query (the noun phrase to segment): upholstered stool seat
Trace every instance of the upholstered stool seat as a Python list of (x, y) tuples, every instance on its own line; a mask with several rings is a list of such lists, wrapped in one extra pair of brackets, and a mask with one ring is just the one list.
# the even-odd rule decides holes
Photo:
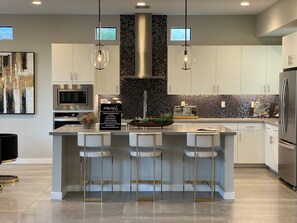
[[(106, 184), (110, 184), (113, 192), (113, 154), (110, 149), (105, 149), (110, 147), (111, 143), (111, 132), (98, 132), (94, 133), (80, 132), (78, 134), (78, 146), (83, 147), (79, 154), (81, 158), (81, 180), (83, 187), (84, 197), (84, 201), (103, 201), (103, 186)], [(100, 158), (100, 171), (98, 171), (100, 174), (100, 180), (86, 179), (87, 171), (87, 160), (94, 158)], [(100, 199), (92, 198), (86, 198), (86, 186), (91, 184), (95, 184), (100, 185), (101, 189), (101, 194)], [(111, 158), (111, 180), (104, 180), (103, 159), (106, 158)]]
[[(162, 191), (162, 160), (163, 160), (161, 151), (156, 148), (162, 146), (162, 133), (158, 132), (137, 133), (131, 132), (129, 135), (129, 141), (130, 147), (133, 147), (130, 152), (130, 191), (132, 191), (132, 183), (136, 183), (136, 200), (147, 200), (147, 198), (139, 199), (138, 192), (138, 188), (140, 183), (153, 183), (154, 187), (153, 188), (153, 195), (152, 200), (155, 200), (156, 196), (155, 195), (155, 187), (156, 183), (161, 183), (161, 193)], [(139, 180), (139, 158), (152, 158), (153, 160), (153, 167), (152, 165), (153, 173), (153, 180)], [(155, 164), (155, 160), (156, 156), (160, 158), (160, 166), (161, 164), (160, 173), (160, 179), (158, 182), (156, 179), (155, 168), (156, 170)], [(135, 169), (136, 173), (136, 179), (132, 181), (132, 169)], [(136, 163), (135, 168), (132, 168), (132, 158), (136, 158)]]
[[(189, 150), (185, 150), (183, 160), (183, 192), (185, 184), (189, 182), (188, 180), (185, 180), (185, 162), (186, 158), (194, 159), (193, 176), (190, 181), (193, 185), (194, 197), (194, 201), (201, 200), (196, 198), (196, 186), (202, 182), (209, 182), (205, 180), (197, 180), (197, 158), (207, 158), (211, 159), (211, 179), (210, 181), (211, 195), (210, 200), (213, 200), (214, 195), (215, 191), (216, 183), (215, 176), (216, 178), (215, 169), (216, 169), (215, 164), (215, 159), (219, 154), (213, 149), (220, 146), (220, 134), (215, 132), (195, 132), (193, 133), (187, 133), (187, 146), (195, 149)], [(202, 167), (202, 171), (209, 171), (209, 166), (201, 167), (200, 165), (200, 170)]]

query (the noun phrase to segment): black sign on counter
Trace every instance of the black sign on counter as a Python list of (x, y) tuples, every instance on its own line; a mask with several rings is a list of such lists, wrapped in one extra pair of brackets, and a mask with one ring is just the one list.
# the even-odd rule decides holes
[(100, 130), (121, 130), (121, 120), (122, 104), (101, 104), (100, 119)]

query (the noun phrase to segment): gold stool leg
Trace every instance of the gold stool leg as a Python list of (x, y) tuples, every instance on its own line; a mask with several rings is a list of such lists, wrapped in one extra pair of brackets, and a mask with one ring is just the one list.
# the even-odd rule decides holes
[(139, 183), (138, 179), (139, 175), (138, 177), (139, 172), (138, 174), (138, 167), (139, 157), (138, 146), (137, 148), (136, 155), (137, 153), (136, 158), (136, 199), (138, 202), (138, 189)]
[(156, 198), (155, 193), (155, 183), (156, 185), (155, 179), (156, 181), (155, 172), (155, 147), (154, 149), (153, 164), (153, 174), (154, 180), (153, 178), (154, 182), (154, 187), (153, 200), (155, 201)]
[(185, 191), (185, 154), (183, 154), (183, 194)]
[(103, 200), (103, 163), (104, 159), (105, 158), (101, 157), (101, 199), (100, 197), (102, 203)]
[(163, 155), (161, 152), (161, 195), (163, 191)]
[(196, 185), (197, 173), (196, 169), (197, 167), (197, 163), (196, 165), (197, 157), (196, 148), (195, 146), (194, 157), (194, 174), (193, 172), (194, 180), (193, 178), (194, 182), (194, 203), (196, 200)]
[(84, 158), (80, 157), (80, 190), (82, 193), (83, 189), (83, 159)]
[(111, 178), (112, 182), (112, 193), (113, 195), (114, 187), (114, 182), (113, 169), (113, 160), (114, 162), (113, 158), (113, 154), (111, 158), (112, 162), (112, 180)]
[(132, 159), (131, 154), (129, 158), (130, 160), (130, 194), (132, 191), (132, 187), (131, 183), (132, 179)]
[(83, 160), (83, 189), (84, 203), (86, 200), (86, 158), (84, 155)]

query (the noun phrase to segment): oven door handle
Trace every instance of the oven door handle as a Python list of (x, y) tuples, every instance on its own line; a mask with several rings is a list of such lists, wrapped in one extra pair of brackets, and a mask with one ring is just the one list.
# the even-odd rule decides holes
[(63, 117), (59, 118), (57, 117), (53, 119), (55, 120), (53, 121), (60, 121), (61, 122), (62, 121), (67, 122), (78, 121), (77, 117), (71, 117), (67, 118)]

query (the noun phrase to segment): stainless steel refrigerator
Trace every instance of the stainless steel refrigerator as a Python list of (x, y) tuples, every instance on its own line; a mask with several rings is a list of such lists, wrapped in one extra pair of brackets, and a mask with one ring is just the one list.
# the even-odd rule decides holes
[(280, 95), (280, 118), (279, 129), (279, 162), (278, 166), (279, 172), (279, 177), (294, 187), (292, 188), (296, 191), (297, 181), (297, 154), (296, 150), (297, 126), (297, 107), (296, 109), (297, 101), (297, 71), (287, 71), (280, 74)]

